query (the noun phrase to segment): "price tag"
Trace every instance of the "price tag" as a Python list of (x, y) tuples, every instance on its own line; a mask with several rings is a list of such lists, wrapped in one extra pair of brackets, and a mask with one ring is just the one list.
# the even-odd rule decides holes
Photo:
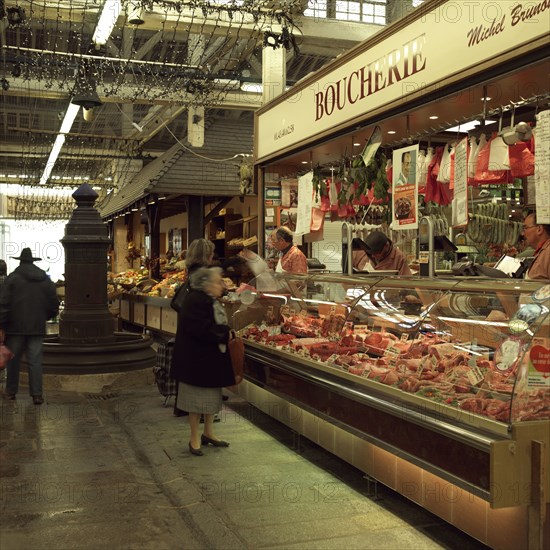
[(401, 351), (399, 349), (392, 346), (388, 346), (385, 350), (384, 355), (392, 356), (396, 357), (396, 356), (400, 355)]
[(429, 252), (421, 251), (419, 253), (419, 263), (423, 264), (427, 264), (429, 261)]
[(305, 309), (301, 309), (303, 310), (300, 310), (299, 315), (303, 317), (307, 317), (307, 311)]
[(336, 307), (335, 305), (331, 305), (330, 308), (330, 314), (333, 315), (336, 313)]
[(409, 334), (407, 333), (402, 333), (400, 339), (400, 340), (404, 342), (408, 340), (409, 336)]
[(435, 369), (436, 369), (438, 365), (438, 361), (436, 357), (433, 354), (430, 358), (432, 364), (432, 368)]
[(416, 376), (419, 378), (420, 378), (422, 373), (424, 369), (424, 364), (425, 363), (421, 362), (419, 367), (416, 372)]
[(395, 366), (397, 362), (397, 356), (391, 355), (388, 358), (388, 364), (395, 367)]
[(295, 309), (291, 308), (289, 309), (289, 313), (291, 316), (295, 316), (296, 314), (296, 313)]
[(283, 305), (281, 308), (280, 312), (282, 316), (283, 315), (288, 316), (290, 312), (290, 309), (288, 305)]
[(327, 358), (326, 362), (329, 363), (335, 363), (339, 356), (338, 354), (333, 354)]
[(467, 374), (469, 380), (473, 387), (479, 384), (484, 378), (484, 376), (481, 370), (476, 366), (475, 366), (471, 368), (471, 369)]
[(451, 341), (452, 335), (449, 333), (445, 333), (441, 335), (442, 340), (446, 341), (444, 342), (449, 342)]

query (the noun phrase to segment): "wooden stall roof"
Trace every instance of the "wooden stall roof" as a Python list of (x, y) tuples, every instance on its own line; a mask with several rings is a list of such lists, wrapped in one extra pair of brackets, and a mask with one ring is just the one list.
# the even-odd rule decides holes
[(148, 164), (126, 185), (116, 193), (110, 193), (99, 207), (103, 219), (119, 213), (152, 194), (171, 196), (194, 195), (224, 197), (236, 196), (240, 194), (239, 167), (245, 155), (252, 155), (253, 131), (253, 121), (251, 116), (245, 119), (230, 118), (213, 121), (205, 130), (205, 146), (201, 148), (192, 148), (181, 141), (170, 148), (162, 155)]

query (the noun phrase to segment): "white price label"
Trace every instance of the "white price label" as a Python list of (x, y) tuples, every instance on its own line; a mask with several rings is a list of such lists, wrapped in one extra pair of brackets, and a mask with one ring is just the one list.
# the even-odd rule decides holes
[(476, 366), (471, 368), (467, 375), (469, 380), (473, 387), (479, 384), (484, 378), (483, 372), (479, 369), (480, 368)]
[(401, 351), (399, 349), (392, 346), (388, 346), (385, 350), (384, 355), (396, 357), (396, 356), (400, 355)]

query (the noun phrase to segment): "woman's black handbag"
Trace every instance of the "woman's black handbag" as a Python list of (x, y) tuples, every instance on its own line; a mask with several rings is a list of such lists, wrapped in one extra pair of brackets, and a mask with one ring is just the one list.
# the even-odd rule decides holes
[(181, 285), (176, 292), (170, 303), (170, 307), (177, 312), (179, 312), (183, 304), (184, 300), (190, 289), (189, 282), (187, 281)]

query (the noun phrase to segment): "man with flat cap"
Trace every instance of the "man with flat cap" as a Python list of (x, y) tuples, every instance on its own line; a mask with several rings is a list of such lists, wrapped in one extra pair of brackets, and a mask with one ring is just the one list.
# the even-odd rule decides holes
[(374, 230), (365, 238), (364, 245), (367, 253), (375, 270), (397, 270), (399, 275), (410, 276), (412, 274), (405, 257), (402, 252), (398, 249), (386, 235), (380, 231)]
[(57, 316), (59, 309), (59, 302), (54, 284), (43, 270), (35, 266), (33, 262), (42, 260), (33, 256), (30, 248), (24, 248), (20, 256), (13, 258), (20, 260), (20, 264), (6, 279), (0, 291), (0, 329), (5, 332), (7, 346), (15, 356), (7, 363), (7, 376), (4, 399), (14, 400), (18, 391), (20, 363), (22, 356), (26, 355), (29, 373), (29, 392), (35, 405), (41, 405), (44, 401), (43, 397), (42, 366), (43, 340), (46, 333), (46, 321)]

